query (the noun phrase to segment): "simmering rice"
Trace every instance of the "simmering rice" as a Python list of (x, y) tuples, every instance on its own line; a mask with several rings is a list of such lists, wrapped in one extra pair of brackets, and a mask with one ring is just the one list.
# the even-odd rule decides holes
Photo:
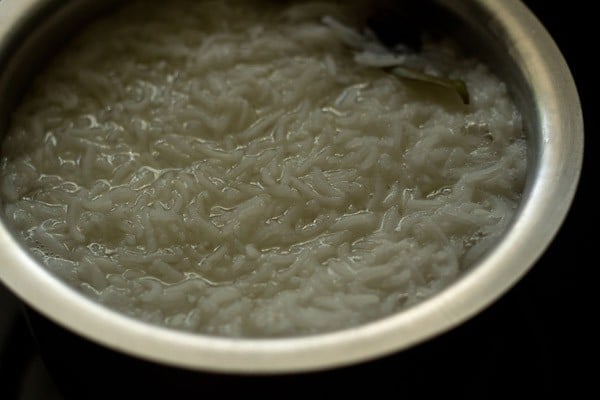
[(326, 2), (219, 1), (137, 2), (94, 24), (77, 36), (40, 76), (17, 111), (3, 144), (0, 188), (4, 218), (49, 270), (88, 296), (120, 312), (155, 324), (213, 335), (259, 337), (302, 335), (341, 329), (384, 317), (426, 299), (451, 283), (488, 250), (508, 226), (519, 201), (526, 169), (525, 141), (520, 117), (503, 84), (480, 62), (459, 57), (448, 44), (428, 44), (419, 55), (407, 53), (401, 59), (430, 73), (465, 80), (472, 102), (464, 106), (454, 92), (426, 84), (400, 79), (378, 67), (398, 61), (396, 56), (375, 57), (368, 51), (354, 52), (345, 39), (353, 38), (358, 6)]

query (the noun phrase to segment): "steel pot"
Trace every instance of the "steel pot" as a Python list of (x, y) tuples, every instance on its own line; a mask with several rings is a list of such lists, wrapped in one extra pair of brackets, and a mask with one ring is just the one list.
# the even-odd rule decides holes
[[(583, 158), (583, 126), (581, 109), (573, 78), (557, 46), (533, 14), (519, 0), (434, 0), (434, 4), (448, 20), (446, 29), (468, 48), (482, 57), (508, 82), (511, 92), (524, 115), (530, 153), (528, 178), (524, 196), (515, 220), (500, 242), (476, 265), (454, 284), (434, 297), (408, 310), (356, 328), (331, 333), (284, 339), (239, 339), (217, 338), (178, 332), (133, 320), (96, 304), (70, 288), (49, 273), (22, 248), (7, 227), (0, 225), (0, 279), (32, 309), (32, 325), (50, 324), (76, 338), (84, 338), (93, 348), (110, 350), (119, 359), (136, 359), (135, 363), (171, 368), (175, 371), (198, 371), (212, 376), (253, 374), (272, 376), (309, 374), (328, 369), (342, 368), (402, 351), (450, 330), (477, 314), (499, 298), (531, 268), (553, 240), (571, 205), (578, 182)], [(5, 129), (8, 117), (35, 72), (70, 33), (118, 1), (3, 0), (0, 5), (0, 130)]]

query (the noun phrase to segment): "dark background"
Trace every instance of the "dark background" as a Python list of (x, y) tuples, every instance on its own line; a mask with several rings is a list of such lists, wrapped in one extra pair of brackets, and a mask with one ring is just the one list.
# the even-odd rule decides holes
[(597, 296), (598, 290), (593, 278), (600, 264), (594, 246), (598, 247), (595, 227), (600, 221), (594, 185), (598, 168), (598, 158), (594, 153), (598, 145), (597, 134), (600, 117), (595, 111), (598, 86), (598, 69), (594, 64), (591, 49), (598, 37), (594, 27), (599, 23), (589, 1), (569, 1), (526, 0), (525, 2), (547, 28), (561, 50), (571, 70), (579, 92), (583, 111), (585, 131), (585, 146), (583, 170), (575, 200), (565, 223), (549, 250), (522, 282), (510, 295), (518, 301), (519, 297), (532, 295), (536, 309), (536, 316), (539, 320), (552, 355), (548, 361), (553, 389), (563, 389), (567, 392), (582, 393), (587, 389), (592, 397), (598, 397), (597, 377), (599, 370), (595, 355), (597, 351), (597, 331), (594, 326), (599, 317)]
[[(597, 167), (593, 151), (599, 116), (594, 115), (594, 96), (596, 76), (600, 71), (592, 60), (597, 47), (596, 19), (590, 2), (575, 1), (526, 0), (525, 2), (548, 29), (566, 58), (575, 79), (583, 106), (586, 135), (584, 167), (578, 191), (567, 220), (549, 249), (534, 267), (519, 283), (497, 302), (478, 316), (448, 333), (403, 353), (352, 368), (322, 373), (317, 376), (272, 381), (267, 385), (242, 383), (238, 389), (261, 391), (258, 396), (299, 392), (318, 395), (325, 392), (347, 395), (364, 388), (372, 393), (371, 398), (388, 390), (395, 397), (416, 396), (426, 398), (430, 395), (457, 396), (482, 399), (526, 395), (555, 397), (559, 392), (575, 398), (589, 388), (591, 397), (597, 397), (598, 387), (593, 380), (599, 371), (597, 359), (592, 356), (597, 350), (592, 325), (598, 317), (591, 275), (600, 266), (591, 249), (597, 236), (595, 228), (600, 220), (592, 191)], [(48, 378), (48, 370), (55, 375), (53, 364), (45, 368), (24, 323), (7, 305), (14, 305), (14, 299), (0, 288), (0, 326), (13, 326), (12, 332), (0, 335), (0, 399), (56, 399), (55, 388)], [(228, 382), (216, 377), (201, 380), (205, 394), (228, 393)], [(57, 339), (56, 347), (70, 346), (70, 338)], [(152, 387), (152, 380), (139, 376), (126, 377), (145, 381), (146, 386)]]

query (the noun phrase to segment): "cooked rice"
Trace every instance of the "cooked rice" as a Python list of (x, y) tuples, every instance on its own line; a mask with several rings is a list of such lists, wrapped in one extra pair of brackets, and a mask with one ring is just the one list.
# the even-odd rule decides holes
[(356, 23), (356, 7), (335, 2), (282, 2), (216, 1), (137, 2), (86, 29), (45, 69), (16, 113), (2, 148), (1, 194), (5, 220), (49, 270), (88, 296), (133, 317), (174, 328), (214, 335), (260, 337), (304, 335), (345, 328), (387, 316), (428, 298), (450, 284), (489, 249), (508, 226), (518, 204), (526, 169), (525, 144), (520, 116), (502, 83), (482, 63), (457, 56), (449, 45), (429, 44), (421, 54), (400, 57), (431, 72), (466, 81), (472, 104), (464, 107), (454, 92), (397, 78), (372, 65), (395, 63), (399, 57), (372, 56), (379, 49), (352, 51), (342, 30)]

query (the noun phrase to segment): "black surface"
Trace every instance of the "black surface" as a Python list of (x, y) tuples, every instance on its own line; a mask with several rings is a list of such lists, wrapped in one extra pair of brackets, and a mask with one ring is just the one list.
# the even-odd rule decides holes
[[(575, 201), (565, 224), (548, 250), (531, 271), (506, 295), (483, 313), (454, 330), (409, 351), (359, 366), (312, 375), (281, 377), (277, 380), (245, 379), (241, 380), (223, 376), (191, 375), (180, 371), (165, 375), (154, 366), (144, 363), (136, 365), (144, 374), (136, 373), (130, 361), (108, 353), (104, 361), (91, 366), (78, 358), (90, 351), (88, 344), (61, 333), (44, 337), (48, 369), (41, 364), (40, 356), (19, 313), (14, 313), (15, 300), (0, 290), (0, 331), (10, 326), (9, 333), (0, 333), (0, 399), (59, 399), (56, 390), (49, 378), (48, 370), (60, 385), (76, 388), (78, 395), (73, 398), (85, 399), (105, 392), (119, 399), (116, 381), (132, 382), (137, 399), (145, 395), (158, 399), (161, 392), (173, 391), (178, 394), (219, 395), (243, 390), (247, 395), (276, 398), (287, 397), (286, 393), (319, 397), (326, 392), (347, 395), (365, 389), (374, 397), (383, 395), (395, 397), (426, 398), (430, 395), (455, 396), (480, 399), (518, 396), (528, 394), (540, 398), (570, 393), (567, 398), (584, 398), (579, 395), (589, 388), (589, 397), (598, 397), (593, 380), (598, 371), (597, 362), (593, 355), (597, 349), (594, 340), (593, 324), (598, 315), (593, 295), (591, 274), (599, 267), (592, 248), (597, 237), (593, 227), (600, 221), (592, 192), (597, 163), (594, 154), (598, 116), (594, 114), (595, 69), (589, 53), (596, 45), (595, 25), (591, 2), (553, 2), (546, 0), (525, 1), (550, 31), (565, 56), (577, 83), (583, 106), (586, 129), (586, 153), (582, 178)], [(68, 359), (75, 362), (66, 370), (62, 369)], [(183, 375), (187, 383), (171, 383)], [(47, 323), (34, 317), (34, 324)], [(185, 396), (165, 396), (173, 399)]]

